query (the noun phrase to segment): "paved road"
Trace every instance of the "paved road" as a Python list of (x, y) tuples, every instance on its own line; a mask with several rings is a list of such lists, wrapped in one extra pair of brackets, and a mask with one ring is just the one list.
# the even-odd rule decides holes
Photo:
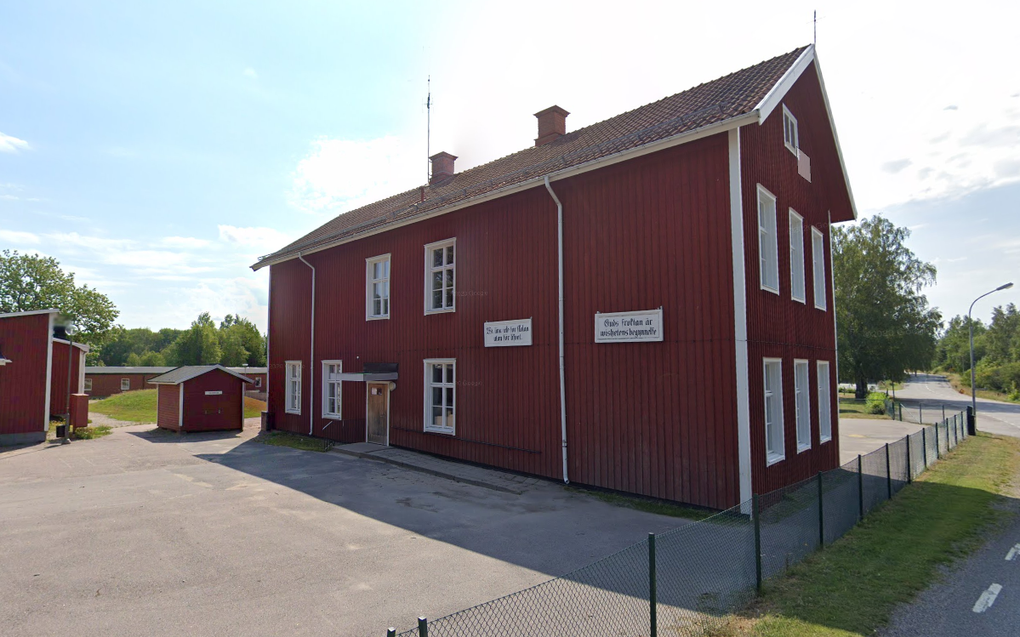
[[(956, 392), (943, 376), (919, 374), (910, 376), (903, 389), (896, 391), (896, 397), (904, 403), (904, 417), (916, 421), (917, 408), (920, 404), (925, 423), (930, 423), (941, 419), (941, 405), (945, 405), (947, 414), (959, 412), (971, 404), (970, 397)], [(1002, 402), (981, 398), (977, 398), (978, 416), (977, 426), (979, 430), (1002, 435), (1020, 437), (1020, 404)]]
[(853, 460), (859, 455), (864, 455), (881, 448), (887, 443), (893, 443), (920, 430), (922, 425), (885, 419), (841, 419), (839, 423), (840, 453), (840, 464), (845, 464)]

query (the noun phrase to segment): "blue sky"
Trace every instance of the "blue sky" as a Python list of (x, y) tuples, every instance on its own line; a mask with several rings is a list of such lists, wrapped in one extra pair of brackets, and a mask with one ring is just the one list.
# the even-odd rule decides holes
[[(535, 136), (534, 112), (556, 103), (571, 111), (567, 129), (578, 128), (811, 42), (813, 9), (818, 7), (818, 52), (861, 216), (882, 212), (914, 232), (910, 247), (939, 268), (939, 284), (927, 294), (947, 317), (965, 312), (972, 298), (1006, 280), (1020, 280), (1020, 76), (1010, 63), (1018, 8), (971, 2), (965, 14), (918, 3), (825, 4), (792, 2), (763, 14), (760, 2), (720, 9), (707, 3), (626, 3), (559, 3), (524, 0), (512, 6), (475, 3), (204, 2), (148, 3), (5, 3), (0, 15), (0, 247), (55, 256), (79, 279), (112, 297), (126, 327), (186, 327), (200, 311), (243, 314), (265, 329), (267, 275), (249, 271), (251, 262), (346, 210), (421, 183), (425, 177), (425, 78), (432, 75), (432, 150), (458, 154), (458, 170), (478, 165), (528, 146)], [(987, 317), (993, 304), (1020, 300), (1016, 289), (984, 301), (976, 315)]]

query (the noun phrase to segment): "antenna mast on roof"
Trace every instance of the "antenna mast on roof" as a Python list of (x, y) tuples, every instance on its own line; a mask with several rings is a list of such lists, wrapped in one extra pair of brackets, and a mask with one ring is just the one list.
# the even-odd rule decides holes
[(430, 76), (428, 76), (427, 84), (428, 88), (426, 107), (427, 108), (427, 159), (426, 184), (428, 184), (430, 179), (430, 169), (431, 161), (428, 157), (430, 156), (430, 113), (431, 99), (430, 80)]
[(817, 10), (814, 10), (813, 15), (813, 45), (816, 46), (817, 44)]

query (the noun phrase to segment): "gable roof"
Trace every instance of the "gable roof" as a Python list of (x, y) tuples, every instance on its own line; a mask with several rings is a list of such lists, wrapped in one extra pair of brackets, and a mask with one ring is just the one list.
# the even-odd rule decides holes
[(703, 134), (710, 134), (752, 122), (762, 123), (804, 70), (815, 62), (814, 47), (809, 45), (600, 122), (566, 134), (545, 145), (532, 147), (457, 174), (446, 180), (413, 189), (342, 214), (279, 250), (263, 257), (251, 266), (253, 270), (325, 249), (396, 226), (417, 221), (537, 185), (545, 178), (562, 177), (694, 139)]
[(159, 376), (147, 380), (149, 384), (160, 384), (177, 385), (207, 373), (218, 369), (247, 383), (254, 383), (253, 379), (246, 377), (218, 364), (216, 365), (184, 366), (176, 368)]

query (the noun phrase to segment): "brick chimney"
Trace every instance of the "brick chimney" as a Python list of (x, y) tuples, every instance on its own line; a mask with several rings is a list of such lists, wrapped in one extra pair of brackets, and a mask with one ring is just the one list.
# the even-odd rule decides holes
[(454, 164), (457, 157), (445, 152), (440, 152), (430, 157), (432, 168), (432, 174), (430, 180), (430, 184), (442, 181), (455, 175)]
[(535, 146), (540, 146), (554, 141), (566, 133), (565, 119), (569, 113), (560, 107), (556, 106), (552, 106), (535, 114), (538, 120), (538, 137), (535, 141)]

